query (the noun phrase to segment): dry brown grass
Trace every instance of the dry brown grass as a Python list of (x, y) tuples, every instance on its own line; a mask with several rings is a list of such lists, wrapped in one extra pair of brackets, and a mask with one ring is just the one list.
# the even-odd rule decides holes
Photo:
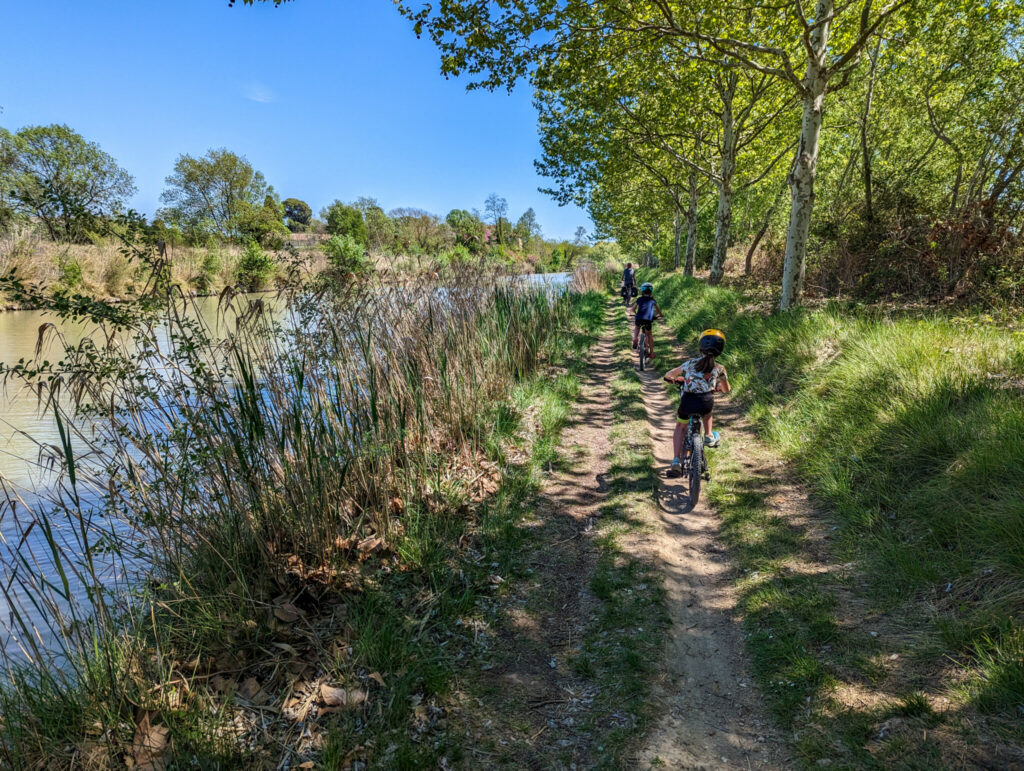
[[(121, 243), (114, 239), (105, 239), (89, 244), (63, 244), (50, 241), (36, 226), (19, 225), (0, 235), (0, 276), (14, 269), (22, 280), (49, 289), (60, 286), (97, 297), (112, 299), (129, 299), (144, 287), (148, 268), (137, 261), (128, 260)], [(180, 286), (186, 295), (214, 294), (236, 283), (238, 261), (243, 249), (235, 244), (206, 247), (181, 246), (169, 247), (166, 256), (169, 261), (172, 281)], [(280, 275), (288, 274), (290, 263), (298, 262), (306, 272), (314, 274), (323, 270), (328, 262), (313, 241), (294, 245), (291, 253), (277, 253)], [(13, 307), (11, 299), (0, 293), (0, 307)]]

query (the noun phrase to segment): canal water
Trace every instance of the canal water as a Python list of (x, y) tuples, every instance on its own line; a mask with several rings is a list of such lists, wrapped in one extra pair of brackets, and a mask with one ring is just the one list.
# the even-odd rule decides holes
[[(57, 481), (46, 458), (60, 442), (60, 433), (52, 411), (42, 411), (37, 396), (17, 381), (10, 379), (0, 385), (0, 577), (15, 600), (24, 600), (33, 592), (30, 584), (19, 589), (18, 580), (55, 580), (53, 563), (46, 558), (50, 548), (40, 528), (25, 524), (39, 518), (39, 512)], [(65, 321), (40, 311), (0, 311), (0, 372), (21, 360), (59, 360), (66, 344), (76, 344), (98, 330), (88, 324)], [(14, 607), (0, 593), (0, 646), (6, 654), (17, 657), (26, 650), (25, 641), (12, 631)], [(43, 617), (47, 614), (65, 612), (67, 608), (33, 608), (30, 602), (15, 602), (30, 613), (36, 636), (43, 647), (52, 647), (56, 642)], [(534, 285), (556, 295), (567, 290), (570, 273), (517, 276), (513, 281)], [(228, 323), (220, 311), (218, 297), (196, 299), (195, 306), (202, 320), (216, 333)], [(124, 585), (131, 582), (130, 564), (112, 559), (98, 568), (112, 584)], [(70, 533), (64, 539), (70, 545), (76, 541), (71, 532), (79, 523), (54, 521), (50, 523), (58, 541), (63, 531)], [(72, 602), (84, 600), (86, 590), (72, 575), (69, 588)], [(85, 509), (97, 509), (101, 498), (100, 491), (83, 491)], [(118, 538), (118, 529), (126, 527), (126, 523), (107, 523), (112, 535)], [(20, 500), (36, 510), (34, 514), (26, 511)], [(25, 561), (12, 573), (12, 566), (20, 559)], [(11, 581), (14, 572), (20, 577)]]

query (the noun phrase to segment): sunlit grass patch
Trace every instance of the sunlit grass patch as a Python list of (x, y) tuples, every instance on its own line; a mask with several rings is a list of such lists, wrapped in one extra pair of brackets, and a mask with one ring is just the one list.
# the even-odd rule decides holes
[[(996, 719), (989, 728), (1024, 739), (1017, 722), (1024, 675), (1021, 617), (1024, 606), (1024, 370), (1024, 340), (985, 319), (950, 318), (939, 312), (897, 312), (832, 303), (818, 309), (767, 315), (749, 307), (743, 294), (676, 275), (654, 274), (655, 294), (682, 342), (693, 342), (701, 329), (712, 326), (725, 330), (728, 340), (724, 357), (735, 394), (770, 445), (787, 459), (829, 515), (813, 525), (830, 533), (831, 559), (851, 565), (840, 580), (833, 571), (786, 571), (787, 557), (799, 558), (803, 535), (767, 510), (770, 480), (753, 480), (729, 462), (727, 441), (708, 494), (726, 519), (726, 533), (746, 573), (740, 580), (755, 666), (771, 707), (785, 727), (818, 722), (835, 732), (863, 721), (846, 711), (840, 721), (825, 708), (832, 683), (854, 676), (881, 688), (895, 670), (913, 670), (904, 676), (950, 698), (958, 710), (968, 705)], [(849, 629), (831, 611), (839, 589), (851, 592), (862, 611), (909, 631), (887, 642)], [(844, 740), (861, 763), (888, 755), (873, 744), (871, 756), (860, 754), (868, 740), (854, 729)], [(968, 679), (962, 684), (941, 681), (951, 659)], [(819, 745), (804, 736), (797, 745), (809, 750)], [(886, 717), (870, 709), (870, 726)], [(897, 654), (903, 666), (881, 665)], [(815, 751), (827, 758), (829, 739)], [(913, 747), (916, 740), (901, 736), (902, 746)], [(953, 712), (940, 716), (952, 724), (958, 719)], [(931, 743), (917, 741), (926, 757)]]

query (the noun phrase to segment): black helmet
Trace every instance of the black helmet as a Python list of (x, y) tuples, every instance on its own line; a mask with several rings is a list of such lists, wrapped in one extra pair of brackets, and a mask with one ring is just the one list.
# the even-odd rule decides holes
[(706, 329), (701, 334), (699, 341), (699, 349), (702, 354), (710, 354), (717, 357), (723, 352), (725, 343), (725, 334), (716, 329)]

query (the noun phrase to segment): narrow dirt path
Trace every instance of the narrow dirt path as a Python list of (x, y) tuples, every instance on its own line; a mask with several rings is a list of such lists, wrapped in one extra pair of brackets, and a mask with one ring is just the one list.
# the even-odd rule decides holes
[[(654, 694), (662, 707), (662, 715), (639, 746), (636, 761), (643, 768), (659, 761), (671, 768), (780, 768), (786, 765), (785, 747), (763, 710), (748, 667), (740, 620), (736, 615), (736, 596), (730, 580), (730, 563), (719, 537), (721, 521), (702, 498), (691, 511), (685, 480), (665, 477), (672, 458), (671, 441), (677, 404), (663, 386), (662, 373), (684, 357), (682, 349), (675, 349), (674, 356), (657, 361), (657, 370), (641, 373), (642, 389), (659, 477), (658, 517), (649, 546), (664, 572), (668, 609), (672, 622), (666, 657), (666, 671)], [(731, 428), (742, 419), (721, 396), (716, 411), (716, 427), (728, 438)]]
[(588, 586), (596, 555), (591, 539), (601, 507), (607, 501), (611, 418), (610, 382), (614, 371), (611, 336), (607, 329), (588, 354), (588, 365), (573, 415), (563, 431), (560, 446), (561, 461), (551, 469), (535, 505), (535, 526), (540, 528), (539, 549), (527, 557), (532, 576), (511, 596), (505, 599), (489, 650), (487, 667), (475, 677), (473, 706), (461, 711), (459, 731), (475, 737), (469, 744), (469, 765), (539, 769), (589, 767), (600, 728), (591, 733), (580, 731), (595, 700), (594, 684), (573, 672), (569, 655), (585, 634), (596, 604)]

